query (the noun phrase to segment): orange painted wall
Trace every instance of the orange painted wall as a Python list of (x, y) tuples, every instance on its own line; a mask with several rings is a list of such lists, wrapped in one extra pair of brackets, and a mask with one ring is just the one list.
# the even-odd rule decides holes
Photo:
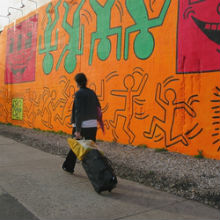
[[(0, 49), (1, 53), (0, 66), (0, 122), (45, 130), (61, 131), (71, 133), (70, 118), (74, 93), (77, 89), (74, 79), (75, 73), (84, 72), (88, 77), (88, 86), (96, 91), (102, 107), (105, 129), (105, 135), (98, 129), (98, 139), (134, 145), (145, 144), (149, 147), (156, 148), (166, 148), (171, 151), (195, 156), (201, 150), (206, 158), (220, 159), (220, 79), (220, 67), (206, 70), (206, 64), (203, 60), (198, 71), (193, 69), (193, 63), (188, 65), (190, 70), (179, 71), (178, 62), (182, 50), (185, 54), (186, 62), (191, 60), (190, 56), (200, 58), (192, 52), (184, 49), (184, 30), (189, 30), (188, 22), (186, 28), (181, 22), (182, 10), (181, 0), (132, 1), (128, 0), (99, 0), (100, 8), (92, 5), (92, 0), (76, 0), (60, 1), (56, 0), (44, 6), (16, 21), (16, 24), (6, 27), (0, 36)], [(12, 119), (12, 110), (17, 107), (12, 105), (12, 99), (23, 99), (23, 110), (22, 119)], [(195, 10), (204, 10), (199, 1), (188, 0), (189, 4), (185, 10), (186, 18), (190, 19), (192, 14), (189, 10), (190, 6)], [(32, 30), (31, 40), (33, 44), (28, 44), (28, 30)], [(24, 49), (18, 49), (19, 33), (23, 36), (20, 47)], [(189, 36), (188, 46), (193, 47), (193, 36)], [(15, 40), (12, 48), (10, 52), (11, 35)], [(215, 46), (219, 50), (219, 43), (213, 42), (210, 48)], [(207, 45), (201, 45), (202, 48), (209, 45), (210, 38), (203, 38), (207, 41)], [(129, 40), (127, 45), (125, 38), (129, 30)], [(36, 46), (34, 46), (34, 32), (36, 36)], [(94, 36), (94, 51), (91, 45)], [(208, 3), (215, 8), (214, 1)], [(18, 70), (11, 71), (13, 67), (19, 67)], [(11, 75), (6, 82), (6, 74)], [(212, 55), (203, 51), (207, 57)], [(216, 8), (220, 7), (216, 0)], [(44, 61), (46, 53), (48, 60)], [(35, 57), (35, 62), (30, 61)], [(65, 15), (68, 23), (65, 23)], [(121, 39), (117, 39), (121, 33)], [(197, 32), (202, 31), (198, 28)]]

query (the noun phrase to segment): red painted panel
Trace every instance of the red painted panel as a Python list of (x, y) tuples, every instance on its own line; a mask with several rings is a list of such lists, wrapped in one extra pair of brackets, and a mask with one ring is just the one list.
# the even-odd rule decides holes
[(180, 0), (179, 3), (178, 37), (177, 54), (177, 73), (203, 72), (216, 71), (220, 70), (220, 34), (219, 30), (220, 26), (220, 4), (219, 0)]
[(36, 53), (37, 31), (37, 27), (38, 19), (36, 14), (15, 26), (8, 29), (7, 36), (7, 47), (6, 52), (7, 56), (6, 58), (5, 81), (6, 84), (10, 84), (26, 82), (35, 81), (35, 69)]

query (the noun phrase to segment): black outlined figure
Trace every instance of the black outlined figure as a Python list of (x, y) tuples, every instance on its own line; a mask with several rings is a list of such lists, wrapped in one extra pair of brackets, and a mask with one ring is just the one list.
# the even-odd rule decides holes
[(100, 85), (100, 89), (101, 90), (97, 91), (97, 86), (95, 82), (91, 83), (90, 82), (89, 88), (95, 91), (102, 107), (101, 111), (102, 111), (103, 116), (103, 120), (104, 126), (106, 129), (110, 129), (109, 121), (107, 119), (106, 120), (104, 115), (109, 109), (110, 105), (107, 99), (106, 100), (106, 95), (107, 91), (110, 91), (105, 87), (110, 84), (111, 86), (112, 81), (114, 78), (119, 76), (120, 75), (116, 72), (118, 71), (113, 71), (109, 73), (105, 76), (105, 78), (101, 80)]
[[(149, 115), (148, 113), (147, 115), (143, 108), (144, 105), (146, 101), (146, 99), (144, 99), (136, 98), (134, 101), (134, 102), (138, 107), (139, 105), (139, 109), (141, 110), (138, 111), (136, 110), (134, 117), (135, 118), (139, 120), (142, 120), (148, 117)], [(139, 67), (135, 67), (133, 72), (132, 74), (135, 78), (136, 79), (135, 75), (136, 75), (142, 79), (144, 70), (143, 69)]]
[[(198, 136), (203, 130), (203, 128), (200, 128), (198, 123), (197, 122), (194, 126), (187, 131), (185, 132), (185, 136), (190, 140), (191, 140)], [(173, 75), (172, 75), (168, 77), (163, 81), (163, 88), (166, 89), (172, 83), (179, 81), (179, 78), (177, 78)], [(193, 103), (198, 102), (200, 101), (197, 99), (198, 95), (192, 95), (192, 97), (191, 95), (187, 101), (187, 104), (191, 106), (192, 106)], [(161, 132), (160, 134), (154, 136), (154, 142), (158, 142), (162, 140), (163, 140), (164, 137)]]
[(55, 102), (56, 96), (56, 91), (54, 90), (53, 89), (51, 93), (49, 89), (50, 88), (44, 87), (44, 91), (42, 96), (43, 102), (43, 107), (41, 108), (39, 112), (42, 118), (41, 121), (45, 126), (51, 129), (53, 128), (53, 126), (51, 122), (52, 120), (52, 113), (56, 108), (59, 103)]
[[(102, 79), (100, 85), (101, 83), (101, 87), (99, 92), (97, 91), (97, 87), (95, 83), (90, 83), (89, 88), (93, 90), (96, 93), (102, 107), (101, 111), (103, 115), (106, 111), (107, 111), (109, 107), (109, 103), (105, 104), (105, 105), (103, 104), (105, 100), (105, 88), (106, 80)], [(109, 129), (108, 121), (107, 124), (105, 119), (103, 122), (105, 127), (108, 129)]]
[(3, 117), (5, 121), (5, 122), (9, 122), (10, 120), (10, 118), (12, 111), (11, 112), (12, 106), (12, 96), (11, 98), (9, 91), (7, 89), (3, 89), (5, 90), (1, 91), (2, 95), (1, 96), (0, 105), (0, 109), (1, 111), (0, 116), (4, 116)]
[(99, 59), (103, 61), (107, 59), (109, 57), (111, 50), (111, 42), (108, 37), (113, 35), (117, 35), (117, 49), (116, 54), (117, 60), (120, 60), (121, 56), (121, 27), (117, 27), (113, 28), (110, 27), (111, 15), (111, 10), (115, 2), (115, 0), (107, 0), (104, 6), (103, 6), (96, 0), (90, 0), (90, 4), (96, 14), (97, 21), (96, 22), (97, 26), (96, 28), (96, 32), (92, 33), (91, 40), (90, 48), (89, 65), (93, 64), (92, 63), (93, 56), (94, 52), (95, 40), (99, 40), (97, 48), (97, 52)]
[(126, 6), (129, 13), (135, 22), (135, 24), (126, 28), (125, 33), (124, 59), (126, 60), (128, 59), (129, 51), (129, 40), (130, 34), (134, 32), (138, 32), (138, 33), (135, 38), (134, 43), (134, 51), (136, 56), (140, 59), (146, 59), (152, 55), (154, 48), (154, 39), (153, 34), (148, 30), (157, 27), (162, 25), (164, 20), (171, 1), (172, 0), (165, 0), (164, 4), (158, 17), (156, 18), (149, 18), (148, 13), (144, 0), (126, 0)]
[(78, 55), (82, 55), (83, 54), (84, 42), (84, 25), (80, 25), (80, 11), (83, 6), (85, 2), (85, 0), (81, 0), (81, 1), (76, 10), (74, 13), (73, 18), (72, 25), (68, 24), (67, 18), (69, 11), (69, 5), (68, 3), (64, 1), (63, 5), (65, 9), (65, 12), (62, 24), (62, 26), (68, 34), (69, 36), (69, 41), (65, 47), (64, 48), (61, 54), (56, 66), (56, 70), (58, 69), (62, 60), (62, 59), (67, 51), (68, 51), (68, 53), (65, 58), (64, 63), (65, 70), (69, 73), (72, 73), (75, 69), (77, 62), (76, 56)]
[[(96, 94), (99, 100), (102, 107), (101, 110), (102, 114), (103, 114), (107, 111), (109, 107), (109, 103), (105, 104), (105, 105), (104, 107), (102, 103), (104, 102), (105, 98), (105, 80), (102, 79), (100, 84), (101, 84), (100, 92), (97, 91), (97, 87), (95, 83), (90, 83), (90, 85), (88, 87), (93, 90)], [(109, 128), (109, 126), (107, 121), (105, 120), (103, 120), (104, 128), (105, 126), (108, 130)], [(100, 126), (99, 127), (100, 129)]]
[[(104, 114), (105, 113), (108, 111), (110, 104), (108, 102), (104, 105), (101, 101), (101, 105), (105, 107), (102, 107), (102, 111), (104, 120), (103, 123), (104, 121), (104, 127), (105, 125), (106, 129), (110, 129), (110, 127), (109, 120), (105, 119)], [(112, 71), (106, 75), (104, 81), (105, 79), (105, 84), (110, 83), (111, 85), (111, 81), (115, 79), (114, 78), (119, 76), (118, 72), (116, 71)], [(105, 94), (106, 90), (104, 87), (104, 92)], [(106, 97), (103, 97), (103, 101), (104, 103), (104, 98)]]
[(26, 89), (27, 97), (24, 102), (24, 120), (28, 125), (29, 127), (33, 127), (38, 114), (38, 111), (35, 109), (38, 109), (40, 105), (41, 96), (40, 94), (37, 98), (37, 94), (33, 91), (29, 90), (31, 89), (30, 88)]
[(59, 98), (58, 102), (62, 109), (61, 115), (60, 113), (56, 113), (54, 119), (54, 121), (59, 121), (60, 124), (68, 127), (71, 128), (72, 126), (70, 123), (70, 121), (72, 113), (72, 107), (74, 98), (75, 90), (74, 86), (70, 85), (70, 80), (66, 78), (68, 77), (62, 76), (60, 78), (60, 84), (64, 84), (64, 88), (62, 91), (63, 97), (65, 98)]
[[(134, 89), (135, 83), (135, 79), (133, 75), (129, 74), (124, 78), (124, 84), (125, 90), (113, 90), (111, 91), (111, 95), (122, 97), (125, 99), (125, 104), (123, 109), (117, 109), (114, 113), (114, 119), (109, 121), (111, 126), (116, 129), (118, 123), (119, 117), (123, 117), (124, 119), (123, 129), (128, 136), (129, 138), (129, 143), (132, 144), (135, 138), (135, 135), (130, 128), (131, 119), (132, 119), (134, 112), (134, 104), (136, 100), (141, 94), (146, 83), (148, 78), (148, 74), (144, 74), (140, 84), (139, 85), (137, 89)], [(114, 129), (113, 132), (114, 134)]]
[[(169, 83), (172, 83), (176, 81), (178, 81), (180, 80), (173, 75), (172, 75), (168, 77), (163, 81), (163, 87), (165, 88), (169, 85), (171, 84)], [(154, 142), (158, 142), (162, 140), (163, 140), (164, 137), (163, 137), (162, 133), (159, 134), (154, 136)]]
[(216, 97), (210, 101), (214, 105), (210, 108), (212, 108), (213, 115), (212, 116), (212, 124), (214, 128), (214, 132), (212, 133), (213, 143), (211, 144), (215, 145), (219, 145), (216, 147), (218, 147), (217, 151), (220, 152), (220, 87), (216, 86), (215, 90), (216, 90), (213, 95)]
[(105, 85), (105, 83), (103, 79), (101, 81), (101, 88), (99, 94), (97, 91), (96, 84), (94, 83), (90, 83), (89, 88), (91, 89), (96, 93), (99, 100), (100, 101), (104, 101), (105, 97), (104, 89)]
[[(188, 102), (176, 102), (176, 93), (174, 89), (169, 88), (165, 90), (164, 95), (164, 99), (161, 98), (161, 83), (158, 83), (157, 85), (155, 99), (156, 103), (160, 106), (161, 106), (165, 113), (164, 115), (164, 119), (163, 120), (158, 118), (159, 117), (153, 116), (153, 118), (151, 124), (148, 131), (144, 131), (143, 133), (144, 137), (152, 139), (154, 137), (156, 129), (158, 128), (163, 131), (165, 139), (165, 146), (168, 147), (175, 144), (179, 142), (181, 142), (186, 146), (188, 146), (188, 142), (184, 134), (176, 135), (178, 136), (173, 137), (173, 128), (175, 115), (175, 111), (178, 109), (184, 109), (190, 116), (194, 118), (196, 117), (196, 113), (193, 108), (192, 108)], [(191, 97), (188, 101), (190, 100), (190, 102), (192, 98)]]

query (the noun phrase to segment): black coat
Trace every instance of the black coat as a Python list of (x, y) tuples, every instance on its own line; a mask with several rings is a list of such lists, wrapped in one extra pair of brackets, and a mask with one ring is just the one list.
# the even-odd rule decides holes
[(72, 112), (71, 122), (72, 124), (75, 123), (77, 133), (81, 131), (81, 125), (83, 121), (95, 119), (97, 120), (97, 107), (100, 107), (100, 104), (98, 99), (97, 96), (94, 91), (86, 87), (85, 88), (81, 88), (75, 93), (75, 97), (73, 105)]

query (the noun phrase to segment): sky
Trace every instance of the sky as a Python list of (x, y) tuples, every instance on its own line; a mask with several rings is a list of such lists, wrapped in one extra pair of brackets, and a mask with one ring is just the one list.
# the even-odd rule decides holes
[[(43, 6), (41, 5), (45, 4), (51, 0), (0, 0), (0, 30), (2, 30), (4, 26), (8, 24), (10, 21), (10, 23), (15, 21), (18, 18), (29, 13), (29, 12), (35, 10), (37, 6), (38, 7)], [(12, 13), (11, 14), (11, 15), (7, 17), (3, 17), (8, 15), (8, 12)], [(24, 6), (22, 9), (21, 7), (23, 2)], [(18, 9), (13, 9), (16, 8)]]

